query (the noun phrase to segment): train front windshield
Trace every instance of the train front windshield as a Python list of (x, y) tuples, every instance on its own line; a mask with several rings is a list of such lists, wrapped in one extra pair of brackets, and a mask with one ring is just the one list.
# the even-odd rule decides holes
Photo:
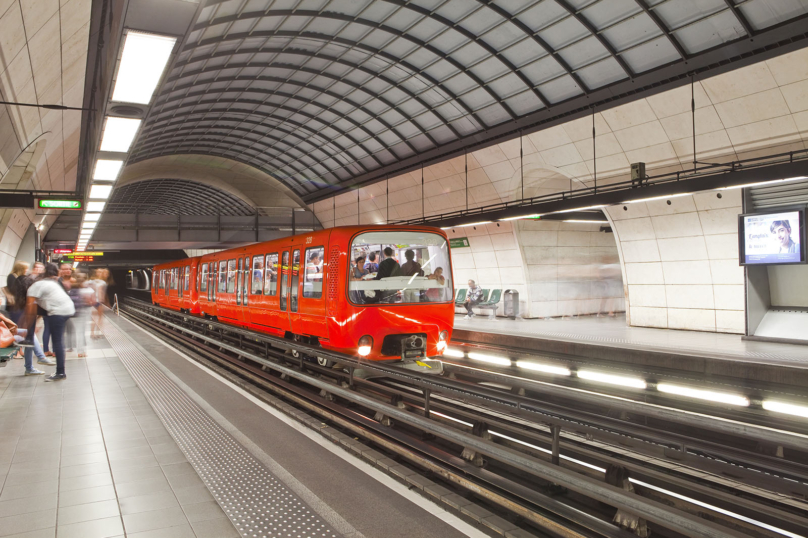
[(350, 249), (349, 282), (349, 299), (356, 304), (401, 304), (446, 302), (453, 299), (448, 241), (442, 235), (426, 232), (385, 231), (362, 233), (355, 238)]

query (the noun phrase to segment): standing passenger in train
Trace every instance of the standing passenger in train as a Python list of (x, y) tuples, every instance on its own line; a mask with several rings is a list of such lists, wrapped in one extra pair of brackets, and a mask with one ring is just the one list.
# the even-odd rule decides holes
[(391, 247), (387, 247), (383, 250), (385, 258), (379, 265), (375, 280), (381, 280), (381, 279), (399, 274), (400, 267), (397, 261), (393, 257), (394, 253)]

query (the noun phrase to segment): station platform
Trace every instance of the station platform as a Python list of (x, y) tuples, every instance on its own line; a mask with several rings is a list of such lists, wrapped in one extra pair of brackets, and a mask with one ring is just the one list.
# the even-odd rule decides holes
[[(124, 536), (140, 538), (208, 538), (297, 536), (312, 537), (483, 537), (489, 534), (344, 449), (165, 344), (123, 318), (108, 315), (102, 339), (90, 340), (87, 359), (68, 354), (65, 381), (46, 383), (42, 376), (24, 376), (23, 360), (10, 360), (0, 371), (0, 537), (101, 538)], [(39, 366), (49, 374), (54, 367)]]
[(562, 319), (492, 319), (478, 315), (471, 320), (456, 315), (452, 340), (482, 345), (507, 346), (537, 353), (544, 353), (630, 365), (644, 366), (748, 380), (804, 386), (808, 383), (808, 346), (743, 340), (740, 335), (627, 326), (624, 313), (610, 317), (585, 316)]

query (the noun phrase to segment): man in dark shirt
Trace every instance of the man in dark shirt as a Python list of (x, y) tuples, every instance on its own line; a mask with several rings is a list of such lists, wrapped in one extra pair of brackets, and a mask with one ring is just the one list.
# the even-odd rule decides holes
[(413, 250), (409, 249), (405, 252), (405, 257), (407, 261), (401, 265), (400, 270), (400, 274), (403, 276), (412, 276), (414, 275), (423, 276), (424, 274), (421, 266), (418, 262), (414, 261), (415, 254)]
[(390, 247), (386, 247), (383, 251), (385, 258), (379, 265), (378, 271), (374, 280), (380, 280), (383, 278), (393, 276), (400, 274), (400, 267), (397, 261), (393, 257), (393, 251)]

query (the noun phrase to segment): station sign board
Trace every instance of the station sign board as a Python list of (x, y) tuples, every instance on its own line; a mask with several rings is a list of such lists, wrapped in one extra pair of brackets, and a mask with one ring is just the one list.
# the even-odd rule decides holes
[(39, 198), (37, 206), (42, 209), (54, 209), (77, 210), (81, 210), (83, 206), (82, 201), (77, 199), (66, 199), (44, 198)]
[(470, 245), (467, 237), (461, 237), (457, 238), (449, 238), (450, 248), (463, 248), (470, 247)]
[(73, 250), (71, 249), (54, 249), (54, 254), (69, 254), (73, 253)]
[(75, 259), (76, 257), (95, 256), (103, 256), (105, 252), (84, 251), (82, 252), (78, 252), (67, 254), (66, 255), (67, 257), (71, 257)]
[(78, 255), (73, 257), (73, 261), (76, 262), (90, 262), (94, 261), (94, 257), (92, 256), (88, 256)]

